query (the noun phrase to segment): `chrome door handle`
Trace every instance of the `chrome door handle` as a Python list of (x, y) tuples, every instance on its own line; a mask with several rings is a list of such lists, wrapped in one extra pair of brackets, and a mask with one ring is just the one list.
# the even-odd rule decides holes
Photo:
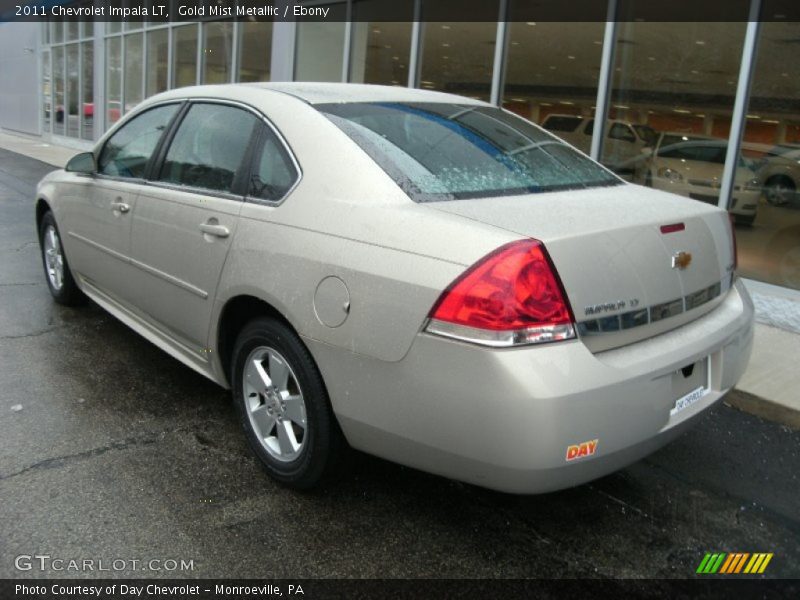
[(113, 211), (117, 211), (121, 213), (125, 213), (129, 212), (130, 208), (128, 204), (123, 202), (115, 201), (110, 204), (110, 206)]
[(200, 229), (203, 233), (222, 238), (227, 238), (230, 234), (230, 230), (226, 227), (222, 225), (216, 224), (206, 223), (200, 224)]

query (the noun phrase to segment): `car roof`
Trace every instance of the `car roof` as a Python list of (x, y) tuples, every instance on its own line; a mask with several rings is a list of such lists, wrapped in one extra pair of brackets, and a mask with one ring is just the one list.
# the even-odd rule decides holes
[(184, 87), (159, 95), (163, 98), (174, 96), (192, 97), (196, 96), (224, 98), (235, 98), (248, 90), (262, 90), (269, 92), (287, 94), (309, 104), (322, 104), (336, 102), (436, 102), (488, 106), (492, 106), (483, 101), (447, 93), (403, 87), (354, 83), (279, 82), (238, 83)]

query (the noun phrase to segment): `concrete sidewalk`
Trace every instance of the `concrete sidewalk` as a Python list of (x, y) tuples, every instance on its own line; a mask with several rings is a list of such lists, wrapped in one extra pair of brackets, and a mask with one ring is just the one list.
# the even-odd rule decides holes
[[(771, 420), (777, 420), (800, 430), (800, 292), (749, 280), (744, 280), (756, 306), (756, 323), (753, 355), (748, 369), (736, 388), (746, 393), (729, 398), (731, 404), (743, 410)], [(61, 169), (71, 157), (89, 147), (88, 142), (75, 141), (75, 147), (44, 142), (40, 139), (0, 130), (0, 147), (52, 165)]]

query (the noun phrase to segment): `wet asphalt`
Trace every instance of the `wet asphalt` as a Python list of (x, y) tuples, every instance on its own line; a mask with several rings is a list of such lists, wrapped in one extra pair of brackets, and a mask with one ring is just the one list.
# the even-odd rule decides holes
[[(172, 359), (94, 305), (74, 310), (51, 302), (40, 263), (33, 216), (34, 183), (53, 167), (0, 149), (0, 571), (0, 578), (56, 576), (253, 577), (414, 577), (437, 578), (620, 577), (692, 577), (705, 552), (774, 552), (765, 577), (800, 577), (800, 432), (719, 404), (684, 436), (640, 463), (585, 486), (540, 496), (512, 496), (486, 491), (358, 454), (343, 478), (312, 494), (283, 489), (264, 475), (241, 435), (228, 393)], [(142, 571), (141, 567), (105, 572), (15, 568), (15, 557), (38, 554), (64, 559), (121, 560), (192, 560), (192, 571)]]

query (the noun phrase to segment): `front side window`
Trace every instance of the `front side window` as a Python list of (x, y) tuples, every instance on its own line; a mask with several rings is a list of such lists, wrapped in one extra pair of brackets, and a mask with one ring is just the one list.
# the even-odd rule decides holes
[(179, 107), (179, 104), (169, 104), (151, 109), (135, 117), (123, 125), (118, 131), (113, 134), (105, 144), (98, 160), (98, 173), (113, 176), (131, 178), (140, 178), (144, 177), (147, 164), (160, 139)]
[(253, 197), (271, 201), (277, 201), (283, 198), (289, 191), (298, 177), (298, 173), (287, 152), (274, 134), (270, 131), (262, 147), (258, 161), (251, 177), (249, 195)]
[(181, 123), (169, 148), (158, 179), (165, 182), (223, 192), (232, 192), (236, 174), (240, 169), (257, 119), (252, 113), (235, 107), (219, 104), (198, 104), (192, 106)]
[(620, 180), (610, 172), (553, 136), (520, 118), (494, 107), (440, 103), (408, 103), (382, 102), (322, 104), (315, 106), (364, 149), (397, 183), (412, 199), (419, 202), (512, 195), (620, 184)]

